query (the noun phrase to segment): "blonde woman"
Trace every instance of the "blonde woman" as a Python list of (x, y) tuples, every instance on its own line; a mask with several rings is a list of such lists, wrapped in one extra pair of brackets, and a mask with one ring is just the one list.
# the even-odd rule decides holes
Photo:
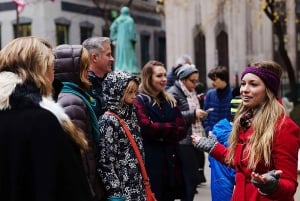
[(51, 99), (52, 85), (54, 77), (54, 56), (52, 48), (48, 42), (42, 39), (34, 37), (22, 37), (14, 40), (7, 44), (0, 52), (0, 119), (1, 123), (0, 128), (0, 173), (1, 177), (0, 182), (0, 192), (2, 200), (27, 200), (46, 201), (69, 200), (78, 201), (87, 200), (91, 200), (89, 189), (82, 164), (80, 153), (80, 149), (84, 151), (87, 147), (87, 143), (82, 133), (78, 131), (64, 112), (62, 108)]
[(282, 71), (280, 65), (272, 61), (261, 61), (252, 64), (245, 68), (241, 76), (241, 86), (240, 91), (242, 103), (236, 114), (232, 131), (229, 142), (229, 149), (227, 149), (215, 140), (215, 136), (211, 135), (207, 138), (200, 138), (194, 135), (193, 139), (195, 146), (208, 152), (213, 157), (234, 167), (236, 174), (236, 184), (232, 198), (233, 201), (261, 201), (259, 200), (269, 201), (273, 200), (280, 201), (293, 201), (297, 186), (297, 162), (298, 158), (297, 154), (300, 143), (300, 129), (285, 113), (282, 105), (278, 100), (278, 93)]

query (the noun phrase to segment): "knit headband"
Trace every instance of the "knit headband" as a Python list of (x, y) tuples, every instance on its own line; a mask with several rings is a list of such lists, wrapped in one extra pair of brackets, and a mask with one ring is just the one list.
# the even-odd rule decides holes
[(259, 67), (247, 66), (243, 72), (242, 71), (241, 79), (243, 78), (245, 74), (250, 73), (254, 74), (262, 79), (265, 85), (277, 96), (280, 84), (280, 79), (278, 75), (271, 71), (267, 69), (261, 67), (257, 68)]

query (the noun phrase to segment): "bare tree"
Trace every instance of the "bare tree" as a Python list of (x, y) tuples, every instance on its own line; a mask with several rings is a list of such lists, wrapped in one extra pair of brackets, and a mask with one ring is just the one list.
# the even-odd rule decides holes
[(273, 24), (274, 32), (278, 38), (278, 43), (279, 41), (278, 48), (278, 52), (281, 56), (284, 63), (283, 67), (285, 68), (288, 74), (289, 81), (291, 94), (291, 99), (296, 105), (297, 101), (297, 96), (296, 83), (294, 70), (292, 64), (285, 47), (284, 36), (284, 28), (283, 30), (284, 16), (280, 15), (278, 10), (276, 10), (275, 0), (265, 0), (266, 4), (265, 9), (264, 7), (264, 12), (269, 19), (270, 19)]

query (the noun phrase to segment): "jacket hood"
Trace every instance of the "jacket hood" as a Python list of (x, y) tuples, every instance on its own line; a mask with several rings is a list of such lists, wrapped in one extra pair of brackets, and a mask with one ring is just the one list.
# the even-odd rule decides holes
[(106, 101), (107, 107), (109, 109), (115, 110), (116, 108), (120, 107), (120, 101), (124, 94), (124, 91), (131, 80), (135, 80), (138, 84), (139, 82), (139, 78), (129, 73), (121, 71), (114, 71), (112, 72), (107, 74), (107, 75), (102, 84), (103, 88), (103, 93), (105, 101)]
[(81, 45), (72, 45), (64, 44), (58, 46), (54, 48), (55, 58), (54, 66), (55, 74), (55, 79), (56, 79), (62, 82), (72, 82), (78, 84), (80, 84), (80, 61), (83, 48), (83, 46)]

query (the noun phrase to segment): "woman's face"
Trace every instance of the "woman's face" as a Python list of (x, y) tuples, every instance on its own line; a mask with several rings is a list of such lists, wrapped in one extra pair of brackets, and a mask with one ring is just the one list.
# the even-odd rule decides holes
[(190, 92), (195, 90), (196, 86), (199, 81), (199, 73), (194, 73), (190, 75), (190, 76), (183, 80), (183, 83), (185, 86)]
[(166, 71), (164, 67), (162, 66), (155, 66), (153, 69), (151, 84), (153, 88), (154, 91), (158, 94), (164, 90), (165, 88), (167, 79), (166, 78)]
[(255, 108), (264, 103), (267, 95), (266, 94), (266, 87), (264, 83), (259, 77), (254, 74), (250, 73), (247, 73), (243, 78), (241, 82), (241, 86), (240, 91), (241, 97), (243, 102), (242, 103), (243, 105), (251, 108)]

